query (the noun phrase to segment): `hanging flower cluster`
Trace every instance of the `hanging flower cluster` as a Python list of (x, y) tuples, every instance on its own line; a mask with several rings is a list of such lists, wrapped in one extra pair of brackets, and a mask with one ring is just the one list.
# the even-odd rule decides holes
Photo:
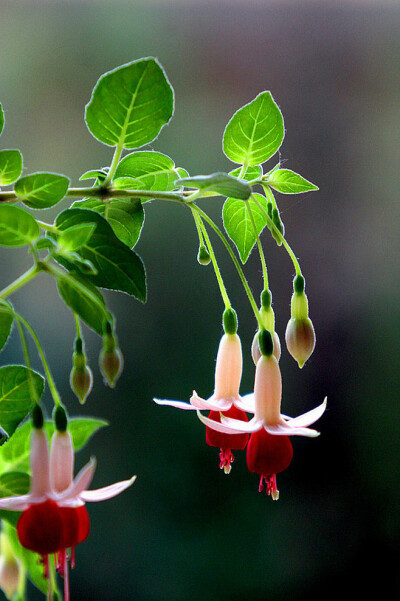
[[(278, 346), (276, 333), (262, 328), (253, 342), (252, 354), (256, 364), (255, 375), (254, 392), (241, 397), (239, 391), (242, 374), (242, 351), (240, 339), (237, 333), (237, 320), (235, 312), (230, 308), (224, 312), (224, 325), (225, 333), (220, 342), (216, 361), (214, 394), (207, 400), (202, 399), (194, 391), (189, 404), (179, 401), (154, 399), (158, 405), (168, 405), (187, 410), (196, 410), (198, 418), (206, 427), (206, 441), (208, 445), (220, 448), (220, 468), (229, 475), (234, 457), (231, 450), (247, 448), (246, 456), (248, 469), (260, 475), (259, 491), (265, 490), (275, 501), (280, 497), (275, 476), (289, 467), (293, 456), (293, 451), (289, 436), (317, 437), (319, 432), (308, 427), (321, 417), (326, 407), (326, 400), (319, 406), (295, 418), (281, 414), (282, 380), (278, 361), (276, 354)], [(298, 344), (294, 350), (296, 357), (302, 344)], [(202, 415), (201, 410), (209, 410), (208, 416)], [(248, 413), (253, 415), (249, 422)]]

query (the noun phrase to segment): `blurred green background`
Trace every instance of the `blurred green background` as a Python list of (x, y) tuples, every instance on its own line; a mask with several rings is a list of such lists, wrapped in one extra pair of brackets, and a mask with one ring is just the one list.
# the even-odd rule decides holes
[[(282, 498), (276, 503), (257, 492), (258, 478), (246, 470), (244, 454), (238, 454), (229, 478), (218, 469), (218, 450), (205, 446), (204, 429), (192, 414), (152, 404), (152, 396), (188, 400), (193, 388), (206, 398), (212, 393), (215, 356), (221, 332), (222, 303), (211, 268), (198, 266), (196, 234), (189, 215), (181, 207), (148, 202), (144, 231), (137, 248), (147, 266), (149, 300), (145, 307), (125, 295), (106, 294), (118, 319), (118, 331), (126, 367), (115, 392), (103, 386), (96, 363), (101, 341), (86, 330), (87, 352), (97, 381), (85, 407), (80, 407), (68, 387), (74, 329), (72, 317), (59, 300), (54, 285), (43, 276), (12, 298), (19, 311), (36, 327), (70, 414), (104, 416), (112, 425), (99, 433), (77, 459), (78, 468), (94, 453), (98, 461), (95, 487), (138, 473), (136, 485), (116, 499), (90, 507), (92, 536), (77, 549), (77, 567), (71, 576), (72, 599), (163, 601), (311, 600), (366, 593), (366, 598), (399, 595), (400, 471), (399, 416), (399, 279), (400, 6), (398, 2), (150, 1), (0, 2), (0, 98), (7, 114), (1, 147), (22, 149), (25, 174), (43, 169), (68, 175), (76, 186), (82, 172), (109, 164), (112, 152), (91, 137), (83, 121), (84, 107), (100, 74), (121, 64), (148, 55), (158, 57), (176, 91), (176, 116), (151, 147), (165, 153), (194, 175), (233, 168), (221, 152), (221, 135), (232, 113), (264, 89), (270, 89), (284, 115), (287, 134), (280, 153), (285, 165), (319, 185), (319, 193), (278, 198), (288, 239), (300, 260), (306, 278), (311, 314), (317, 333), (317, 350), (301, 372), (284, 347), (281, 362), (284, 389), (283, 412), (296, 416), (328, 398), (328, 409), (318, 425), (323, 434), (316, 440), (293, 440), (295, 456), (291, 467), (277, 478)], [(237, 276), (224, 251), (215, 240), (225, 282), (238, 315), (244, 351), (243, 393), (252, 390), (254, 371), (249, 350), (256, 325)], [(265, 232), (264, 239), (278, 329), (282, 341), (289, 311), (293, 272), (290, 260)], [(25, 250), (0, 250), (2, 287), (31, 264)], [(256, 296), (261, 290), (261, 270), (256, 252), (245, 267)], [(21, 361), (19, 342), (15, 336), (2, 357), (4, 363)], [(201, 203), (219, 221), (222, 199)]]

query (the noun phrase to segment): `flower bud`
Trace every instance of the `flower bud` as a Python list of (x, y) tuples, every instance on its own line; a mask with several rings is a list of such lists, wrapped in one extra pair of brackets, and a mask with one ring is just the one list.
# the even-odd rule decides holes
[[(257, 331), (254, 336), (251, 347), (251, 352), (254, 364), (257, 365), (258, 360), (261, 356), (261, 352), (259, 346), (258, 335), (259, 337), (259, 331)], [(276, 331), (274, 331), (273, 336), (273, 353), (277, 361), (281, 360), (280, 359), (281, 353), (281, 346), (279, 337)]]
[(108, 350), (103, 347), (99, 357), (99, 367), (104, 379), (104, 383), (109, 385), (112, 389), (114, 387), (117, 381), (122, 372), (123, 368), (123, 356), (119, 348), (115, 347), (114, 349)]
[(309, 318), (301, 319), (291, 318), (288, 323), (285, 335), (286, 345), (289, 352), (298, 363), (301, 369), (312, 353), (314, 349), (316, 340), (313, 324)]
[(86, 357), (84, 352), (82, 339), (79, 336), (75, 341), (75, 349), (73, 355), (73, 367), (70, 374), (70, 385), (72, 390), (78, 398), (81, 404), (84, 404), (93, 386), (93, 377), (91, 369), (86, 365)]
[(204, 265), (209, 265), (211, 261), (211, 258), (205, 246), (203, 244), (199, 246), (199, 249), (197, 257), (199, 264)]
[(9, 526), (4, 524), (0, 536), (0, 547), (1, 551), (0, 560), (0, 587), (10, 601), (14, 596), (18, 588), (19, 574), (19, 564), (15, 556), (8, 533)]
[(14, 556), (6, 557), (2, 555), (0, 558), (0, 587), (3, 591), (7, 599), (11, 600), (15, 594), (18, 588), (19, 574), (19, 565), (17, 561)]

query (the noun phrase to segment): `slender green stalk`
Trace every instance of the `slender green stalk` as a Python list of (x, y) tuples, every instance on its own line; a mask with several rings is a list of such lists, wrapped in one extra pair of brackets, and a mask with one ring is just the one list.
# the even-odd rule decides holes
[(81, 338), (81, 331), (80, 320), (77, 314), (74, 312), (73, 314), (74, 316), (76, 328), (76, 332), (77, 338)]
[(199, 223), (200, 218), (196, 212), (192, 210), (192, 216), (193, 216), (197, 231), (199, 240), (199, 246), (204, 245), (204, 242), (202, 230)]
[(268, 214), (264, 207), (258, 202), (256, 198), (252, 198), (260, 210), (265, 214), (267, 221), (269, 227), (274, 230), (274, 233), (280, 238), (282, 243), (289, 255), (292, 261), (296, 271), (296, 275), (303, 275), (298, 260), (290, 246), (284, 237), (275, 225), (273, 221)]
[(12, 294), (32, 280), (36, 275), (42, 271), (42, 267), (40, 263), (37, 263), (20, 276), (17, 279), (2, 290), (0, 292), (0, 298), (4, 299)]
[(247, 281), (242, 269), (233, 251), (222, 232), (210, 217), (195, 204), (192, 208), (197, 211), (204, 221), (206, 221), (215, 232), (221, 240), (226, 248), (233, 262), (241, 280), (253, 311), (261, 330), (265, 328), (264, 327), (262, 319), (253, 295)]
[(259, 252), (262, 268), (263, 274), (264, 290), (269, 290), (268, 277), (268, 273), (266, 264), (265, 255), (263, 249), (257, 229), (251, 207), (249, 202), (246, 202), (245, 205), (249, 215), (254, 231), (256, 237), (257, 247)]
[(111, 182), (116, 170), (122, 153), (123, 147), (123, 140), (121, 140), (115, 148), (115, 149), (112, 161), (108, 172), (106, 178), (103, 183), (104, 188), (106, 188)]
[(16, 322), (20, 338), (24, 356), (25, 364), (28, 369), (27, 376), (28, 374), (28, 382), (30, 395), (32, 400), (36, 403), (38, 402), (38, 399), (35, 387), (33, 382), (32, 375), (30, 370), (31, 368), (31, 364), (28, 346), (26, 337), (24, 329), (19, 319), (16, 317)]
[(223, 301), (225, 305), (225, 309), (231, 309), (231, 304), (225, 287), (215, 255), (213, 248), (206, 229), (203, 223), (201, 217), (197, 216), (199, 223), (200, 227), (206, 243), (208, 252), (210, 256), (211, 260), (220, 290)]
[(58, 392), (51, 372), (45, 355), (43, 349), (37, 336), (35, 332), (32, 327), (27, 320), (20, 315), (14, 311), (15, 318), (24, 325), (29, 332), (35, 344), (43, 366), (48, 384), (51, 394), (55, 404), (62, 406), (61, 398)]

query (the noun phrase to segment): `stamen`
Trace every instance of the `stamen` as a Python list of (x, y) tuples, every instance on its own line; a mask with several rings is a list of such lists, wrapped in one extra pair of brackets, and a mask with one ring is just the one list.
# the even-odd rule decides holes
[(265, 493), (271, 496), (272, 500), (279, 500), (279, 490), (277, 489), (276, 474), (272, 475), (261, 475), (258, 489), (261, 493), (264, 489), (264, 481), (265, 483)]
[(219, 457), (220, 461), (220, 466), (219, 464), (220, 469), (223, 469), (225, 474), (229, 474), (231, 470), (231, 464), (232, 464), (234, 460), (234, 456), (231, 451), (231, 449), (220, 449)]
[(74, 569), (75, 567), (75, 547), (72, 547), (71, 550), (71, 569)]
[(43, 555), (42, 558), (43, 565), (44, 567), (44, 577), (47, 579), (49, 579), (49, 562), (48, 555)]
[(66, 552), (64, 552), (64, 557), (66, 558), (64, 566), (64, 601), (70, 601), (69, 586), (69, 574), (68, 563), (68, 559), (66, 555)]

